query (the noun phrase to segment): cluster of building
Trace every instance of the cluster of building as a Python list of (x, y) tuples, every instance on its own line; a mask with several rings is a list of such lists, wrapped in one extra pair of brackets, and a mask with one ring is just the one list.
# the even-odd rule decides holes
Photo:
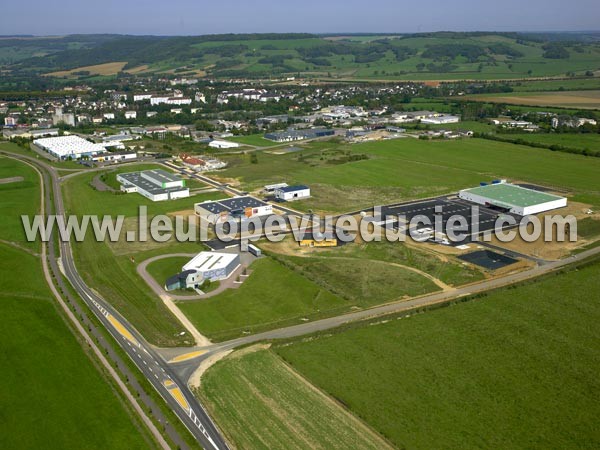
[(309, 129), (290, 129), (283, 131), (270, 132), (265, 134), (263, 138), (276, 142), (288, 142), (332, 136), (336, 133), (333, 129), (317, 128), (311, 128)]
[[(282, 99), (282, 94), (270, 92), (264, 89), (260, 89), (246, 88), (248, 89), (234, 90), (225, 90), (218, 94), (216, 100), (217, 104), (228, 104), (231, 99), (238, 99), (248, 101), (257, 101), (261, 102), (274, 101), (278, 102)], [(290, 93), (286, 96), (290, 99)]]

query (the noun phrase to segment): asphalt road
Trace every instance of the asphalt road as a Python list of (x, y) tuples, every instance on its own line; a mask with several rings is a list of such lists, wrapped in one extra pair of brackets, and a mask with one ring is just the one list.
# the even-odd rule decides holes
[[(487, 291), (543, 275), (600, 253), (600, 246), (562, 260), (548, 262), (544, 265), (524, 272), (520, 272), (443, 292), (433, 293), (409, 300), (391, 303), (334, 317), (318, 320), (284, 328), (251, 335), (203, 347), (204, 353), (196, 358), (172, 365), (182, 377), (189, 377), (202, 360), (206, 359), (213, 355), (245, 345), (255, 343), (260, 341), (291, 338), (338, 327), (347, 323), (363, 320), (395, 313), (409, 312), (422, 307), (445, 303), (463, 297)], [(175, 356), (174, 348), (170, 350), (170, 357)]]
[[(227, 444), (206, 411), (187, 387), (186, 380), (181, 380), (172, 368), (116, 310), (98, 294), (86, 285), (75, 267), (70, 242), (59, 241), (62, 270), (64, 275), (93, 313), (110, 333), (147, 379), (189, 430), (204, 449), (228, 449)], [(11, 154), (14, 157), (32, 162), (50, 175), (50, 179), (44, 177), (47, 192), (52, 191), (54, 213), (58, 215), (65, 214), (59, 178), (54, 168), (37, 159), (24, 156)]]

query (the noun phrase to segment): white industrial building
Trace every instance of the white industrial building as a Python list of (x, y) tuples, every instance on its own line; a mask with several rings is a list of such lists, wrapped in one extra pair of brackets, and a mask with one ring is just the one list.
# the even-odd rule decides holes
[(44, 138), (34, 140), (33, 144), (55, 157), (62, 160), (69, 159), (80, 159), (83, 157), (92, 157), (106, 152), (105, 144), (98, 144), (90, 142), (78, 136), (72, 135), (64, 136)]
[(196, 214), (206, 221), (213, 224), (226, 222), (228, 220), (240, 220), (256, 217), (269, 215), (273, 214), (272, 205), (250, 196), (243, 196), (214, 201), (207, 201), (195, 204), (194, 209)]
[(437, 125), (442, 124), (457, 123), (460, 121), (460, 117), (452, 115), (440, 115), (442, 116), (424, 118), (420, 120), (422, 124), (428, 124)]
[(136, 192), (153, 201), (158, 201), (171, 200), (189, 197), (189, 188), (187, 188), (185, 180), (173, 174), (161, 169), (118, 174), (117, 179), (121, 184), (121, 191), (129, 193)]
[(94, 156), (90, 159), (94, 162), (104, 163), (109, 162), (111, 163), (135, 161), (137, 158), (137, 153), (134, 151), (125, 151), (121, 152), (109, 152)]
[(198, 254), (186, 264), (183, 267), (181, 273), (169, 278), (164, 285), (167, 291), (188, 288), (196, 289), (200, 288), (203, 283), (208, 280), (213, 282), (226, 279), (230, 277), (240, 265), (240, 256), (236, 253), (229, 253), (209, 252), (205, 251)]
[(209, 147), (214, 148), (223, 149), (236, 148), (240, 147), (240, 144), (234, 142), (222, 140), (212, 140), (208, 145)]
[(276, 199), (287, 201), (293, 201), (307, 198), (311, 196), (310, 188), (304, 185), (297, 185), (295, 186), (285, 186), (274, 189), (273, 193)]
[(488, 207), (500, 208), (521, 216), (532, 215), (567, 206), (567, 199), (559, 196), (507, 183), (500, 182), (459, 191), (459, 198), (481, 205)]

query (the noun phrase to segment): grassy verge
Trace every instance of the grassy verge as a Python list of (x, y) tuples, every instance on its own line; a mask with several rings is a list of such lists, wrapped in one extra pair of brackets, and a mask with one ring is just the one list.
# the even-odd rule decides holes
[(333, 334), (319, 335), (278, 346), (275, 351), (316, 385), (348, 406), (353, 411), (400, 448), (589, 448), (598, 446), (600, 436), (594, 424), (600, 409), (593, 393), (600, 389), (597, 373), (600, 368), (599, 331), (596, 324), (600, 318), (600, 280), (597, 275), (600, 265), (597, 260), (564, 273), (555, 274), (514, 287), (494, 291), (480, 301), (471, 301), (421, 314), (372, 321), (371, 326), (357, 325)]
[[(155, 448), (156, 444), (137, 416), (121, 398), (112, 381), (96, 363), (94, 357), (83, 347), (57, 309), (50, 291), (45, 283), (39, 258), (18, 247), (0, 244), (0, 272), (5, 275), (0, 278), (0, 313), (4, 319), (0, 332), (0, 351), (5, 369), (0, 373), (0, 397), (4, 406), (0, 421), (0, 448), (38, 448), (50, 446), (63, 449), (98, 448)], [(7, 225), (13, 217), (38, 211), (39, 205), (39, 179), (33, 169), (11, 160), (0, 159), (0, 171), (10, 168), (12, 175), (18, 174), (24, 176), (26, 185), (22, 190), (7, 190), (3, 192), (2, 215)], [(25, 246), (12, 225), (0, 226), (0, 238)]]

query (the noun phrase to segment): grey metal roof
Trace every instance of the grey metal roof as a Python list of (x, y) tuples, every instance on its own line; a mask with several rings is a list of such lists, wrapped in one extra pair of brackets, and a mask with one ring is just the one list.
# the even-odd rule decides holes
[(142, 189), (147, 192), (154, 195), (165, 193), (176, 192), (189, 189), (185, 187), (181, 187), (163, 188), (142, 177), (140, 172), (133, 172), (127, 173), (119, 174), (120, 177), (130, 184)]

